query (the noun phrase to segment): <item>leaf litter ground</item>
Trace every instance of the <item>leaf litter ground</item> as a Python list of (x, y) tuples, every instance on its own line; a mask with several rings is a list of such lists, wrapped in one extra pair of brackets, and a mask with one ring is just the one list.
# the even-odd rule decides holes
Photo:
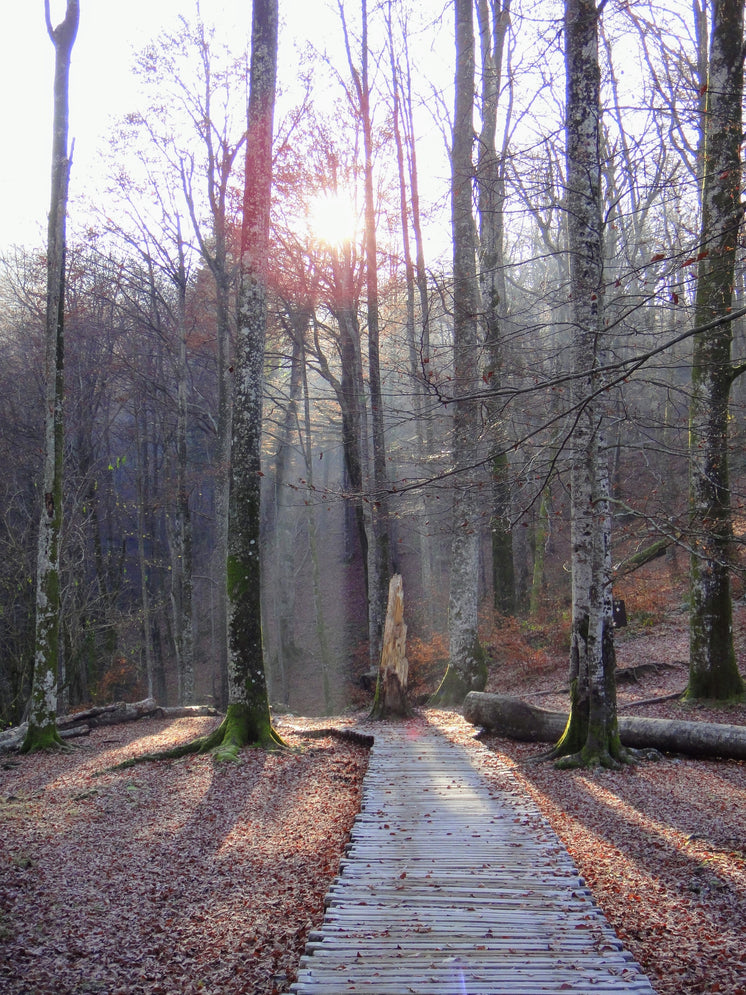
[[(246, 750), (238, 764), (216, 767), (207, 756), (100, 773), (135, 753), (165, 748), (208, 730), (211, 719), (146, 720), (113, 730), (99, 730), (71, 754), (7, 758), (0, 772), (0, 991), (13, 995), (69, 995), (73, 993), (259, 995), (285, 991), (293, 980), (308, 932), (322, 921), (324, 896), (338, 868), (358, 805), (366, 761), (365, 748), (336, 738), (307, 739), (302, 734), (333, 724), (376, 731), (360, 715), (338, 720), (292, 719), (282, 725), (283, 736), (302, 751), (267, 754)], [(570, 852), (603, 911), (661, 995), (746, 995), (746, 763), (669, 757), (616, 772), (563, 771), (530, 762), (540, 748), (494, 737), (479, 739), (457, 711), (427, 711), (413, 721), (430, 721), (468, 750), (473, 761), (495, 785), (517, 782), (532, 795)], [(746, 706), (687, 708), (676, 701), (638, 703), (684, 689), (686, 638), (675, 627), (644, 638), (619, 640), (620, 667), (654, 662), (656, 667), (631, 685), (619, 685), (622, 712), (745, 724)], [(565, 664), (560, 658), (529, 670), (517, 662), (494, 675), (495, 690), (522, 694), (547, 708), (566, 708)]]
[[(303, 742), (303, 750), (267, 753), (246, 749), (238, 763), (216, 766), (209, 757), (191, 757), (175, 762), (149, 763), (123, 771), (105, 770), (134, 754), (162, 749), (206, 732), (214, 720), (184, 719), (168, 721), (146, 720), (120, 727), (98, 730), (72, 753), (4, 759), (0, 778), (0, 990), (7, 995), (62, 995), (66, 993), (239, 995), (282, 991), (292, 979), (309, 930), (321, 922), (324, 895), (335, 875), (357, 809), (368, 752), (361, 746), (328, 738)], [(290, 745), (302, 746), (290, 733)]]

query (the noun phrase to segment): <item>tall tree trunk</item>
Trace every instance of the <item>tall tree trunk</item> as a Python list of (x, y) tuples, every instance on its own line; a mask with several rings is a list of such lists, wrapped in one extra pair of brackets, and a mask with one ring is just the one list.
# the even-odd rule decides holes
[(303, 651), (297, 646), (295, 633), (296, 601), (295, 569), (297, 560), (296, 509), (289, 499), (288, 475), (295, 439), (299, 430), (299, 409), (304, 383), (304, 344), (310, 320), (311, 306), (286, 305), (292, 349), (289, 391), (282, 420), (278, 427), (278, 443), (275, 458), (273, 497), (264, 517), (264, 529), (268, 547), (273, 551), (274, 567), (274, 581), (271, 601), (275, 624), (274, 652), (271, 656), (279, 678), (279, 695), (275, 689), (274, 667), (269, 681), (273, 699), (291, 705), (292, 670), (304, 657)]
[[(392, 0), (388, 0), (386, 15), (393, 101), (393, 126), (396, 149), (399, 184), (401, 224), (406, 286), (407, 341), (418, 453), (426, 461), (434, 449), (432, 422), (425, 418), (426, 385), (423, 376), (424, 360), (428, 359), (429, 347), (427, 275), (425, 268), (420, 217), (413, 115), (411, 103), (411, 74), (406, 40), (407, 28), (405, 23), (402, 30), (406, 76), (404, 81), (395, 48), (392, 15)], [(428, 592), (433, 589), (434, 554), (432, 538), (424, 530), (418, 530), (422, 590)], [(428, 627), (433, 627), (435, 622), (434, 599), (426, 597)], [(423, 495), (424, 520), (430, 520), (431, 497), (426, 489)], [(414, 235), (417, 265), (413, 259), (410, 241), (410, 219)], [(419, 295), (420, 333), (417, 335), (417, 303)], [(411, 191), (408, 204), (407, 180)]]
[(576, 380), (574, 398), (576, 422), (572, 440), (571, 505), (573, 611), (570, 660), (571, 710), (567, 726), (553, 753), (566, 765), (593, 765), (615, 766), (628, 757), (620, 741), (617, 725), (611, 577), (611, 525), (608, 466), (603, 435), (603, 412), (597, 397), (601, 382), (598, 367), (603, 365), (603, 255), (600, 144), (600, 73), (598, 57), (598, 20), (601, 14), (594, 0), (565, 0), (565, 52), (567, 87), (567, 211), (569, 231), (571, 304), (574, 329), (573, 356), (576, 370), (585, 374)]
[(63, 508), (63, 471), (64, 305), (66, 233), (66, 216), (71, 158), (68, 152), (68, 97), (71, 54), (79, 23), (79, 0), (67, 0), (65, 19), (56, 27), (52, 27), (49, 0), (45, 0), (45, 15), (47, 30), (55, 48), (54, 107), (50, 212), (48, 223), (46, 321), (45, 330), (45, 406), (44, 473), (38, 543), (35, 654), (28, 729), (22, 748), (25, 752), (57, 746), (61, 743), (56, 727), (58, 660), (60, 648), (60, 616), (61, 594), (60, 554)]
[[(137, 461), (136, 478), (137, 508), (138, 559), (141, 593), (143, 645), (144, 651), (147, 698), (155, 697), (155, 675), (152, 632), (150, 593), (150, 584), (145, 546), (146, 524), (146, 495), (148, 463), (147, 456), (147, 443), (143, 438), (140, 404), (134, 414)], [(159, 698), (159, 703), (163, 705), (168, 704)]]
[(383, 403), (380, 368), (380, 320), (378, 291), (376, 223), (373, 178), (373, 138), (370, 99), (368, 36), (368, 0), (361, 0), (362, 37), (361, 42), (361, 72), (356, 71), (349, 44), (343, 4), (339, 1), (339, 8), (344, 30), (348, 61), (358, 101), (358, 111), (363, 133), (364, 155), (365, 253), (366, 300), (368, 333), (368, 365), (373, 457), (370, 476), (370, 499), (367, 505), (371, 533), (368, 545), (368, 622), (371, 668), (377, 666), (380, 656), (389, 575), (391, 571), (390, 528)]
[(219, 119), (213, 118), (214, 90), (218, 85), (213, 72), (209, 33), (201, 21), (197, 26), (196, 39), (202, 63), (204, 87), (202, 106), (206, 127), (200, 129), (207, 155), (206, 190), (212, 221), (211, 240), (205, 236), (193, 194), (191, 171), (182, 160), (182, 183), (200, 253), (211, 272), (215, 283), (216, 350), (217, 382), (218, 389), (215, 470), (215, 543), (212, 566), (213, 581), (216, 592), (213, 610), (213, 630), (216, 635), (214, 658), (213, 684), (216, 703), (221, 710), (227, 708), (228, 698), (227, 678), (228, 606), (226, 571), (228, 547), (229, 464), (230, 460), (232, 379), (230, 370), (231, 356), (231, 328), (232, 262), (228, 252), (227, 210), (228, 190), (236, 158), (245, 141), (245, 134), (232, 144), (226, 131), (219, 132)]
[[(506, 286), (504, 278), (503, 237), (504, 174), (496, 143), (497, 122), (505, 44), (510, 21), (510, 0), (478, 0), (476, 5), (481, 51), (481, 112), (482, 124), (478, 140), (477, 183), (479, 230), (479, 281), (481, 293), (481, 312), (489, 367), (483, 376), (496, 394), (501, 384), (502, 351), (500, 309), (506, 307)], [(493, 441), (492, 474), (492, 513), (490, 525), (492, 552), (493, 601), (495, 609), (505, 614), (513, 613), (516, 603), (512, 540), (509, 524), (510, 500), (509, 461), (504, 449), (505, 435), (501, 421), (501, 406), (497, 399), (488, 398), (487, 407)]]
[(192, 599), (193, 587), (192, 553), (193, 547), (192, 527), (187, 476), (188, 464), (188, 378), (187, 355), (186, 304), (187, 279), (183, 243), (179, 237), (178, 244), (179, 261), (177, 272), (177, 340), (176, 381), (177, 401), (175, 446), (176, 452), (176, 494), (167, 515), (169, 544), (171, 553), (171, 598), (178, 681), (178, 700), (181, 705), (194, 704), (194, 644)]
[(330, 679), (331, 656), (324, 610), (324, 603), (321, 579), (322, 575), (320, 559), (318, 535), (317, 504), (315, 497), (315, 490), (312, 445), (311, 401), (308, 382), (305, 343), (302, 343), (301, 369), (303, 384), (304, 412), (302, 427), (299, 424), (299, 439), (305, 462), (307, 489), (306, 509), (312, 576), (312, 586), (316, 634), (318, 639), (321, 682), (326, 714), (333, 714), (333, 700)]
[[(687, 697), (727, 699), (745, 690), (734, 652), (730, 568), (733, 541), (728, 464), (728, 412), (730, 389), (734, 374), (731, 358), (732, 326), (729, 322), (697, 334), (694, 339), (690, 412), (689, 497), (692, 555), (690, 569), (690, 661)], [(714, 0), (704, 128), (704, 173), (702, 193), (702, 222), (695, 319), (698, 326), (728, 314), (732, 307), (738, 237), (744, 211), (740, 198), (742, 167), (740, 157), (742, 125), (744, 0)]]
[(225, 250), (225, 238), (220, 239), (222, 264), (216, 280), (218, 406), (215, 487), (215, 582), (217, 592), (214, 623), (217, 635), (214, 681), (216, 704), (223, 711), (228, 705), (227, 673), (228, 669), (228, 603), (226, 569), (228, 550), (229, 486), (229, 471), (232, 421), (232, 383), (230, 371), (231, 347), (231, 324), (229, 314), (230, 284), (227, 272), (227, 254)]
[(272, 146), (278, 42), (278, 0), (253, 0), (252, 41), (238, 309), (238, 326), (232, 443), (228, 567), (229, 614), (229, 643), (228, 706), (226, 718), (208, 744), (218, 741), (216, 756), (222, 759), (234, 758), (242, 746), (252, 742), (267, 746), (278, 739), (271, 726), (262, 646), (260, 544), (261, 450), (265, 337), (266, 333), (270, 211), (272, 176)]
[(449, 665), (434, 700), (443, 704), (461, 702), (470, 690), (484, 690), (488, 668), (478, 635), (478, 565), (480, 530), (479, 472), (476, 468), (479, 432), (478, 370), (479, 358), (479, 308), (472, 201), (473, 92), (475, 63), (472, 0), (455, 0), (456, 67), (455, 86), (455, 109), (451, 158), (452, 176), (451, 200), (453, 241), (453, 297), (454, 377), (455, 391), (453, 441), (453, 461), (459, 472), (455, 479), (449, 603)]

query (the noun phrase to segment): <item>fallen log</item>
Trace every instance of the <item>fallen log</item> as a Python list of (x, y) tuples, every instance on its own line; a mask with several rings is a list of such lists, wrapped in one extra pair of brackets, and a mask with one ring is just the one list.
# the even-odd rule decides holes
[[(734, 759), (746, 759), (746, 726), (714, 723), (627, 716), (620, 716), (618, 720), (621, 739), (624, 745), (635, 748), (653, 748), (662, 752), (675, 753), (698, 757), (722, 757)], [(521, 741), (556, 743), (564, 730), (568, 717), (567, 713), (551, 711), (533, 706), (517, 697), (470, 691), (464, 702), (464, 718), (474, 725), (481, 726), (489, 733)]]
[[(148, 717), (167, 718), (198, 716), (214, 716), (219, 714), (218, 710), (211, 706), (202, 705), (169, 707), (159, 706), (154, 698), (150, 697), (137, 702), (117, 702), (109, 705), (97, 706), (75, 713), (57, 717), (57, 726), (61, 737), (65, 739), (89, 734), (93, 728), (130, 722)], [(0, 752), (9, 752), (19, 749), (29, 724), (24, 723), (0, 733)]]
[(88, 709), (67, 715), (58, 717), (56, 726), (61, 730), (84, 724), (92, 727), (119, 724), (154, 715), (157, 711), (158, 705), (154, 698), (150, 697), (140, 701), (131, 703), (122, 701), (102, 706), (94, 706)]

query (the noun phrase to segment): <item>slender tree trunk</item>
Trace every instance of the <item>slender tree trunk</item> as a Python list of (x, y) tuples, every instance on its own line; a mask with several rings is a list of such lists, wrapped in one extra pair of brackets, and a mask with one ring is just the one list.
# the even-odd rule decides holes
[[(136, 477), (137, 504), (138, 558), (141, 592), (142, 626), (147, 694), (148, 698), (154, 697), (155, 686), (151, 612), (148, 566), (145, 547), (146, 523), (145, 497), (147, 482), (147, 445), (142, 436), (140, 411), (136, 410), (134, 417), (137, 460)], [(159, 703), (165, 705), (165, 700)]]
[(455, 0), (456, 62), (455, 111), (453, 132), (451, 205), (453, 238), (454, 376), (455, 391), (453, 441), (453, 464), (461, 470), (455, 478), (449, 605), (449, 665), (434, 700), (443, 704), (460, 702), (470, 690), (484, 690), (487, 673), (486, 660), (478, 636), (478, 570), (481, 501), (479, 473), (476, 469), (479, 432), (479, 403), (476, 399), (479, 361), (479, 308), (472, 201), (473, 92), (475, 63), (472, 0)]
[(603, 257), (600, 143), (600, 73), (598, 57), (598, 21), (600, 13), (594, 0), (565, 0), (565, 29), (567, 89), (567, 210), (569, 230), (571, 304), (573, 323), (575, 370), (586, 373), (576, 381), (574, 398), (576, 421), (572, 442), (571, 496), (572, 534), (572, 583), (573, 611), (570, 660), (571, 712), (566, 729), (553, 753), (566, 765), (615, 765), (628, 758), (620, 742), (617, 724), (611, 578), (611, 525), (608, 466), (603, 435), (603, 412), (597, 396), (601, 382), (597, 369), (603, 362)]
[(228, 551), (229, 472), (232, 419), (232, 382), (230, 373), (231, 343), (231, 324), (229, 315), (230, 285), (227, 270), (224, 234), (222, 240), (221, 267), (216, 279), (218, 408), (215, 487), (216, 542), (215, 547), (215, 582), (217, 592), (214, 623), (217, 634), (215, 673), (216, 704), (223, 711), (228, 705), (228, 600), (226, 570)]
[[(411, 77), (408, 52), (405, 46), (406, 90), (395, 50), (392, 16), (392, 0), (389, 0), (386, 16), (391, 72), (394, 136), (396, 146), (400, 201), (400, 209), (406, 285), (407, 342), (417, 441), (417, 452), (426, 460), (433, 451), (431, 421), (425, 418), (426, 388), (423, 375), (424, 360), (428, 358), (429, 348), (427, 277), (425, 267), (418, 199), (416, 158), (411, 101)], [(422, 590), (428, 592), (433, 590), (433, 541), (423, 528), (418, 530)], [(428, 625), (433, 627), (435, 620), (434, 599), (427, 597), (425, 601), (429, 607)], [(423, 495), (425, 510), (424, 519), (429, 520), (430, 495), (426, 491)], [(413, 258), (410, 242), (410, 219), (414, 235), (417, 264)], [(420, 331), (418, 336), (417, 307), (419, 297)], [(401, 34), (406, 47), (406, 24)], [(407, 181), (412, 192), (408, 204)], [(408, 163), (406, 152), (409, 148)]]
[(231, 321), (232, 265), (228, 250), (227, 213), (228, 188), (236, 158), (245, 140), (245, 135), (232, 145), (226, 133), (218, 134), (218, 123), (213, 119), (213, 99), (216, 82), (212, 71), (210, 41), (204, 25), (199, 23), (197, 40), (203, 67), (204, 91), (203, 99), (204, 119), (208, 126), (201, 130), (207, 154), (206, 189), (213, 224), (212, 241), (205, 237), (194, 199), (190, 173), (182, 162), (182, 182), (194, 231), (202, 257), (211, 271), (215, 283), (216, 357), (218, 394), (215, 469), (215, 543), (212, 571), (216, 593), (212, 614), (214, 631), (217, 637), (214, 656), (213, 684), (216, 703), (221, 710), (227, 708), (228, 698), (227, 676), (228, 606), (226, 571), (228, 547), (229, 464), (230, 460), (232, 383), (230, 367), (231, 361)]
[[(732, 326), (728, 323), (695, 335), (692, 370), (692, 396), (690, 405), (689, 498), (692, 555), (690, 569), (690, 664), (687, 697), (727, 699), (744, 691), (734, 651), (730, 569), (733, 542), (728, 459), (728, 415), (730, 390), (734, 374), (731, 359)], [(728, 313), (732, 307), (738, 237), (743, 216), (740, 148), (742, 129), (744, 0), (740, 0), (714, 0), (704, 128), (702, 223), (695, 320), (699, 326)]]
[(390, 528), (383, 403), (380, 368), (380, 319), (378, 289), (376, 224), (373, 179), (373, 138), (370, 96), (368, 46), (368, 0), (361, 0), (362, 37), (361, 42), (361, 72), (355, 68), (348, 40), (343, 3), (339, 3), (347, 49), (348, 61), (357, 96), (364, 148), (365, 238), (365, 264), (368, 337), (368, 366), (371, 413), (372, 453), (369, 500), (367, 506), (371, 533), (368, 545), (368, 625), (371, 668), (376, 667), (380, 658), (381, 644), (385, 613), (388, 581), (391, 570), (390, 557)]
[(47, 29), (55, 49), (54, 105), (51, 194), (48, 228), (46, 324), (45, 331), (45, 412), (44, 473), (38, 544), (35, 655), (28, 730), (22, 748), (25, 752), (57, 746), (61, 743), (56, 727), (61, 595), (60, 550), (62, 536), (63, 488), (64, 299), (65, 279), (66, 218), (71, 158), (68, 151), (68, 97), (71, 54), (79, 23), (79, 0), (67, 0), (65, 19), (55, 28), (51, 24), (49, 0), (44, 0)]
[[(304, 379), (303, 373), (304, 343), (310, 319), (311, 307), (288, 307), (292, 350), (289, 392), (282, 421), (279, 427), (279, 437), (275, 459), (274, 498), (264, 517), (265, 533), (269, 547), (274, 551), (275, 577), (272, 600), (274, 611), (276, 636), (274, 643), (276, 651), (273, 655), (280, 681), (280, 701), (287, 705), (291, 704), (292, 669), (303, 657), (303, 652), (297, 647), (295, 633), (296, 601), (295, 566), (297, 561), (296, 512), (289, 499), (288, 473), (292, 455), (293, 439), (297, 437), (299, 425), (299, 405), (302, 395)], [(272, 693), (275, 698), (273, 678)]]
[[(369, 545), (364, 506), (367, 448), (364, 444), (367, 424), (359, 325), (356, 311), (352, 306), (343, 304), (337, 313), (340, 334), (341, 382), (337, 393), (342, 416), (342, 439), (346, 479), (345, 483), (351, 494), (348, 504), (352, 510), (364, 573), (366, 597), (369, 589)], [(351, 531), (348, 537), (348, 550), (350, 557), (354, 559), (354, 543)], [(344, 262), (342, 266), (345, 275), (351, 277), (351, 271)]]
[(550, 504), (551, 494), (550, 485), (548, 484), (543, 488), (534, 535), (534, 550), (531, 586), (529, 600), (529, 615), (534, 618), (538, 616), (546, 584), (545, 571), (545, 560), (547, 543), (550, 533)]
[(312, 573), (312, 586), (316, 632), (319, 648), (320, 673), (325, 709), (328, 715), (333, 713), (333, 702), (330, 679), (331, 656), (326, 624), (321, 579), (322, 574), (320, 562), (313, 462), (312, 455), (312, 435), (310, 397), (308, 384), (305, 348), (302, 349), (301, 366), (303, 382), (304, 410), (303, 425), (299, 427), (300, 443), (304, 454), (308, 494), (306, 505), (309, 545)]
[(186, 315), (186, 291), (187, 283), (183, 244), (179, 238), (179, 258), (178, 275), (176, 388), (177, 392), (176, 436), (176, 496), (168, 513), (169, 531), (169, 543), (171, 550), (171, 597), (178, 680), (178, 700), (181, 705), (194, 704), (194, 644), (192, 599), (193, 587), (192, 554), (193, 547), (192, 526), (187, 476), (188, 468), (188, 405), (187, 401), (188, 387)]
[(267, 316), (267, 292), (272, 171), (272, 146), (278, 43), (278, 0), (253, 0), (252, 46), (241, 251), (241, 276), (238, 305), (238, 334), (232, 443), (228, 572), (229, 610), (229, 704), (217, 756), (224, 758), (234, 757), (241, 746), (253, 741), (265, 745), (278, 741), (270, 720), (263, 654), (261, 616), (260, 536), (261, 452), (264, 355)]
[[(503, 224), (504, 186), (503, 167), (497, 152), (496, 137), (505, 44), (510, 20), (510, 0), (478, 0), (476, 7), (479, 31), (482, 69), (481, 104), (482, 125), (478, 139), (477, 184), (479, 228), (479, 281), (481, 293), (481, 312), (486, 350), (489, 366), (483, 376), (495, 393), (500, 388), (502, 373), (502, 344), (500, 310), (506, 307), (503, 250)], [(493, 441), (492, 474), (492, 513), (490, 525), (492, 552), (493, 602), (496, 610), (508, 615), (515, 610), (515, 579), (511, 531), (509, 525), (510, 498), (509, 461), (504, 449), (505, 435), (501, 421), (500, 405), (496, 398), (488, 400), (487, 407)]]

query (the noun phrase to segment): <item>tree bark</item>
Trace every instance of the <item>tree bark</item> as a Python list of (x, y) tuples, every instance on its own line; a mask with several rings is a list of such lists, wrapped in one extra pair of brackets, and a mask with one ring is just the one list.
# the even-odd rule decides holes
[[(746, 727), (726, 724), (627, 716), (618, 719), (620, 739), (625, 747), (642, 749), (646, 748), (698, 757), (723, 757), (746, 760)], [(481, 726), (490, 733), (512, 739), (529, 742), (556, 742), (568, 723), (568, 713), (538, 708), (516, 697), (481, 693), (470, 693), (464, 702), (464, 717), (472, 724)]]
[(48, 225), (46, 322), (45, 327), (45, 413), (44, 463), (37, 559), (36, 618), (35, 653), (29, 724), (23, 745), (26, 752), (58, 746), (61, 742), (56, 727), (58, 667), (59, 663), (61, 594), (60, 555), (63, 518), (63, 462), (64, 440), (63, 411), (64, 389), (64, 336), (66, 217), (71, 159), (68, 150), (68, 97), (71, 54), (79, 24), (79, 0), (67, 0), (65, 19), (55, 28), (51, 24), (49, 0), (44, 0), (47, 30), (55, 48), (54, 100), (51, 195)]
[(510, 20), (510, 0), (478, 0), (476, 6), (481, 52), (481, 112), (482, 124), (479, 136), (476, 179), (479, 228), (479, 283), (481, 294), (481, 316), (488, 366), (482, 377), (495, 394), (487, 397), (486, 403), (493, 454), (491, 462), (492, 483), (492, 512), (490, 526), (492, 555), (493, 603), (496, 610), (504, 614), (514, 613), (516, 605), (512, 537), (509, 521), (510, 498), (509, 461), (504, 449), (505, 435), (502, 419), (502, 406), (496, 394), (501, 385), (503, 350), (501, 320), (507, 302), (507, 290), (504, 275), (503, 241), (505, 189), (503, 160), (507, 142), (504, 137), (502, 158), (498, 153), (496, 141), (504, 51)]
[(408, 716), (412, 713), (407, 698), (408, 664), (406, 656), (406, 643), (407, 627), (404, 621), (404, 609), (402, 576), (394, 573), (389, 583), (388, 604), (384, 630), (378, 682), (371, 717), (379, 719)]
[(188, 278), (184, 243), (181, 237), (181, 222), (176, 218), (176, 247), (178, 255), (173, 274), (177, 290), (176, 392), (177, 396), (176, 426), (174, 443), (176, 464), (175, 481), (176, 492), (167, 511), (166, 521), (171, 559), (171, 600), (178, 679), (178, 700), (181, 705), (193, 704), (194, 698), (194, 646), (193, 601), (193, 535), (188, 484), (188, 400), (187, 396), (188, 380), (186, 310), (186, 298)]
[[(731, 359), (732, 326), (728, 323), (695, 335), (692, 368), (692, 394), (690, 406), (689, 499), (692, 556), (690, 563), (690, 670), (687, 697), (725, 700), (744, 691), (734, 651), (730, 568), (733, 546), (728, 457), (729, 394), (734, 374)], [(713, 18), (704, 120), (704, 174), (702, 198), (702, 224), (695, 315), (695, 325), (702, 325), (731, 311), (739, 233), (744, 211), (740, 196), (742, 123), (744, 0), (715, 0)]]
[(449, 665), (433, 700), (437, 704), (460, 703), (469, 690), (482, 690), (486, 683), (487, 667), (478, 632), (478, 562), (480, 531), (480, 501), (478, 471), (479, 402), (476, 398), (479, 362), (479, 308), (472, 201), (473, 169), (472, 160), (473, 132), (473, 92), (475, 69), (473, 11), (472, 0), (455, 0), (456, 64), (451, 196), (453, 247), (454, 426), (453, 431), (453, 463), (460, 470), (455, 479), (449, 603)]
[(349, 44), (343, 3), (338, 3), (347, 47), (348, 62), (356, 93), (364, 147), (365, 254), (366, 301), (368, 342), (368, 365), (371, 418), (372, 456), (368, 509), (370, 528), (368, 547), (368, 628), (370, 661), (374, 667), (380, 657), (385, 608), (384, 600), (391, 570), (390, 527), (383, 402), (380, 368), (380, 315), (377, 264), (377, 246), (373, 173), (373, 128), (370, 100), (367, 0), (361, 0), (362, 37), (361, 42), (361, 71), (356, 70)]
[(229, 640), (228, 711), (219, 729), (200, 746), (214, 750), (217, 759), (234, 759), (243, 746), (252, 742), (265, 746), (280, 741), (271, 726), (262, 643), (260, 545), (261, 450), (270, 217), (272, 174), (272, 147), (278, 43), (278, 0), (254, 0), (241, 254), (234, 412), (232, 440), (228, 556)]
[(566, 765), (598, 763), (613, 767), (627, 758), (618, 737), (614, 676), (613, 603), (611, 583), (611, 524), (608, 465), (603, 434), (604, 413), (598, 398), (602, 382), (598, 369), (604, 365), (603, 276), (600, 141), (600, 72), (598, 56), (598, 21), (600, 13), (594, 0), (566, 0), (565, 8), (567, 206), (570, 256), (570, 286), (575, 370), (584, 372), (574, 383), (575, 424), (572, 438), (571, 503), (572, 624), (570, 660), (571, 716), (554, 752)]

